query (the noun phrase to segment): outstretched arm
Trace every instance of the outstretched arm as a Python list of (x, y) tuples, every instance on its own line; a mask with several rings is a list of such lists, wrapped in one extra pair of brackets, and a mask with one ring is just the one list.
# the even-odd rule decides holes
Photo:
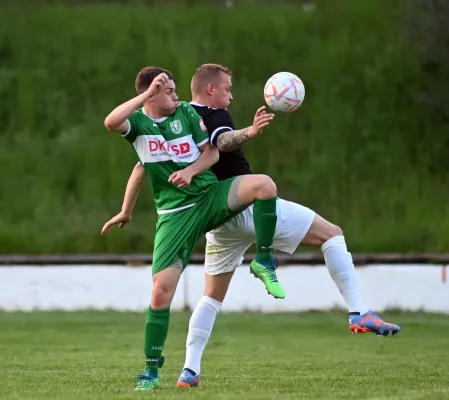
[(274, 113), (267, 114), (264, 107), (260, 107), (257, 111), (255, 115), (253, 123), (250, 127), (238, 130), (229, 130), (219, 134), (216, 141), (218, 149), (223, 152), (229, 152), (235, 150), (239, 148), (246, 142), (250, 139), (260, 134), (266, 126), (268, 126), (271, 121), (274, 117)]
[(248, 132), (250, 128), (244, 128), (244, 129), (228, 131), (221, 134), (217, 139), (217, 146), (220, 151), (227, 152), (235, 150), (239, 148), (246, 142), (251, 138)]
[(128, 180), (126, 188), (121, 212), (106, 222), (101, 231), (101, 234), (106, 234), (112, 226), (117, 225), (122, 228), (131, 220), (133, 211), (137, 198), (145, 180), (145, 172), (143, 167), (139, 161), (135, 166)]
[(122, 212), (131, 217), (137, 198), (144, 183), (145, 179), (145, 172), (144, 168), (139, 161), (135, 166), (130, 176), (126, 187), (125, 194), (122, 206)]

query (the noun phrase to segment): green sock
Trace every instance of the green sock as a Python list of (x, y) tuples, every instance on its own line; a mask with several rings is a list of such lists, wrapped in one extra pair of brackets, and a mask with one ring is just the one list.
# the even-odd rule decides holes
[(145, 329), (145, 334), (144, 351), (146, 358), (146, 366), (145, 370), (154, 374), (158, 374), (159, 364), (168, 331), (170, 312), (170, 308), (158, 309), (153, 309), (150, 305), (147, 314)]
[(254, 212), (253, 217), (256, 234), (257, 258), (261, 261), (267, 261), (271, 260), (273, 239), (275, 234), (276, 224), (277, 220), (276, 205), (277, 198), (256, 200), (254, 204)]

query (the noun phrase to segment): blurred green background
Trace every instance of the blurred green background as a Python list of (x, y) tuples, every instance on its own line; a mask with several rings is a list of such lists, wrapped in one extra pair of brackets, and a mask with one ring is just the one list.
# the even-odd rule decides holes
[[(449, 158), (448, 88), (449, 57), (446, 46), (449, 35), (444, 28), (449, 6), (437, 1), (340, 0), (307, 2), (234, 1), (230, 8), (219, 1), (120, 2), (72, 1), (19, 1), (0, 4), (0, 253), (62, 253), (151, 252), (156, 213), (148, 184), (141, 195), (132, 222), (124, 232), (114, 231), (107, 238), (98, 235), (104, 221), (119, 211), (127, 179), (137, 159), (133, 150), (123, 139), (108, 132), (103, 125), (104, 118), (116, 105), (134, 96), (134, 78), (144, 65), (159, 65), (175, 73), (180, 99), (190, 100), (190, 79), (196, 68), (205, 62), (222, 63), (234, 72), (234, 102), (230, 109), (238, 128), (250, 125), (256, 109), (263, 104), (263, 85), (274, 72), (289, 71), (299, 75), (306, 87), (306, 99), (299, 111), (289, 115), (279, 115), (262, 136), (244, 146), (254, 172), (269, 174), (277, 182), (280, 196), (309, 206), (344, 229), (351, 252), (449, 252), (449, 220), (447, 213)], [(204, 249), (200, 241), (197, 251)]]

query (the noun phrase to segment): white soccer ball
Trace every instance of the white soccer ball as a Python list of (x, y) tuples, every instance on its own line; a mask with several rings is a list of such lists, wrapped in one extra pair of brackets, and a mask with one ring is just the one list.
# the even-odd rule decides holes
[(279, 72), (270, 77), (265, 86), (264, 91), (264, 97), (267, 104), (272, 110), (280, 112), (291, 112), (299, 108), (303, 101), (305, 96), (305, 88), (301, 80), (294, 74), (287, 72)]

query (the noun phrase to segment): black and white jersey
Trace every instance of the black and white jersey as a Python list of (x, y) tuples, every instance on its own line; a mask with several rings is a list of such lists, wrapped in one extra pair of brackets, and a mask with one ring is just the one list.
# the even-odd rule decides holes
[[(190, 103), (202, 118), (209, 134), (212, 146), (216, 147), (218, 137), (225, 132), (235, 130), (234, 124), (231, 116), (227, 110), (211, 108), (194, 102)], [(230, 152), (220, 152), (220, 158), (218, 162), (210, 168), (216, 175), (219, 181), (241, 175), (250, 174), (252, 173), (248, 162), (241, 148)]]

